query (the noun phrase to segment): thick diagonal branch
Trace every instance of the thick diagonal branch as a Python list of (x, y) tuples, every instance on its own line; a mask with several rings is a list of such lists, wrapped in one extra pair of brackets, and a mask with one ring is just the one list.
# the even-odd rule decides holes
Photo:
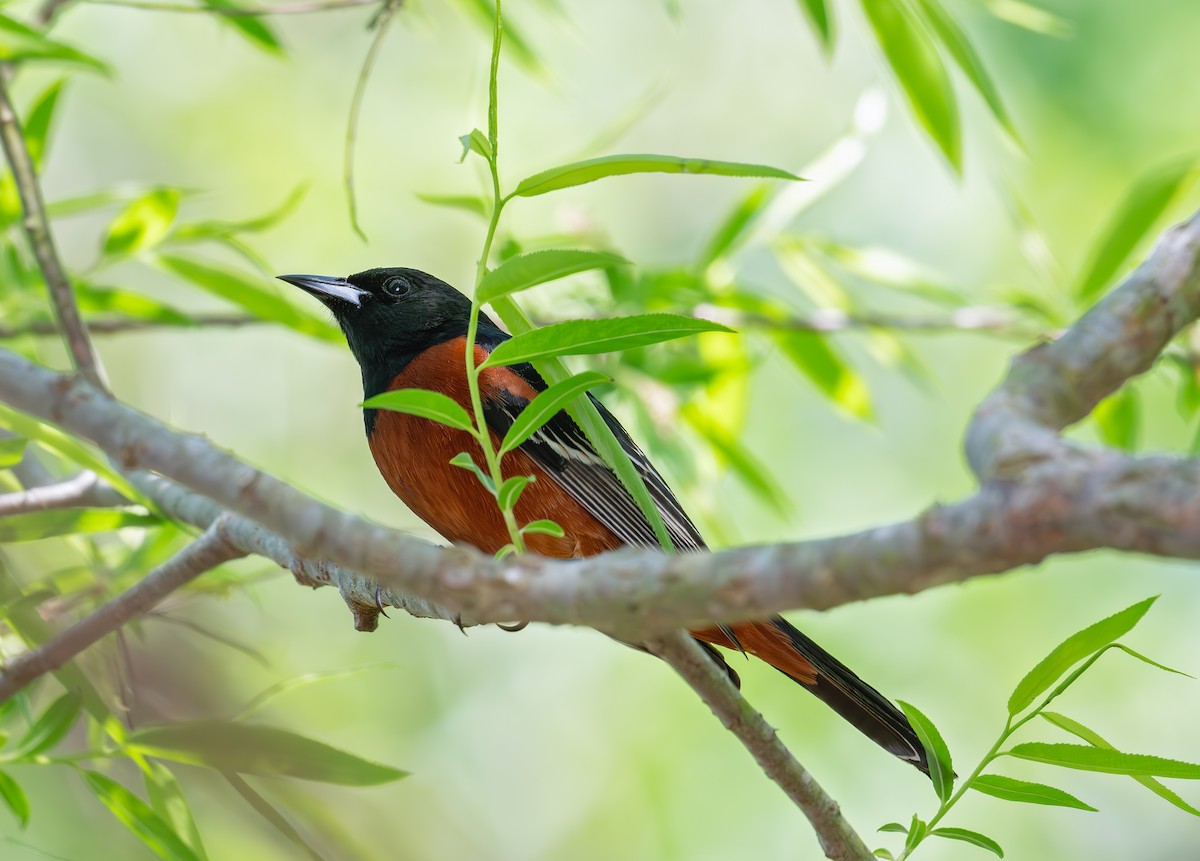
[(773, 727), (744, 699), (728, 678), (688, 635), (679, 631), (647, 643), (647, 648), (669, 664), (705, 702), (724, 726), (739, 739), (766, 775), (776, 782), (812, 823), (826, 857), (838, 861), (870, 861), (874, 856), (842, 815), (839, 807), (782, 743)]
[(224, 519), (219, 519), (201, 536), (172, 558), (125, 591), (38, 647), (19, 656), (6, 664), (0, 674), (0, 704), (40, 676), (58, 669), (81, 652), (155, 606), (167, 596), (206, 572), (245, 553), (226, 538)]

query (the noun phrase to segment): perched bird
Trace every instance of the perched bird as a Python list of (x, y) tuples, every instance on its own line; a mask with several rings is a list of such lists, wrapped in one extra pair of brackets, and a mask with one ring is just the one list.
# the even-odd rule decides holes
[[(316, 297), (334, 314), (361, 369), (365, 398), (395, 389), (418, 388), (443, 393), (471, 412), (465, 361), (470, 302), (461, 292), (429, 274), (409, 268), (379, 268), (344, 277), (289, 275), (279, 277)], [(514, 512), (520, 524), (547, 518), (563, 526), (564, 536), (528, 535), (528, 548), (547, 557), (586, 557), (628, 545), (657, 549), (660, 545), (638, 506), (568, 414), (560, 412), (501, 462), (504, 475), (535, 475), (520, 497)], [(469, 452), (483, 468), (482, 450), (466, 432), (394, 410), (364, 410), (366, 436), (377, 467), (394, 493), (416, 514), (450, 542), (469, 544), (490, 555), (509, 543), (509, 535), (495, 501), (473, 474), (448, 463), (458, 452)], [(928, 773), (923, 747), (904, 715), (887, 699), (780, 616), (691, 632), (737, 684), (737, 677), (712, 645), (735, 649), (760, 658), (806, 688), (884, 749)], [(547, 384), (529, 364), (483, 369), (478, 380), (486, 421), (497, 445), (516, 417)], [(593, 398), (604, 419), (636, 466), (663, 518), (676, 549), (702, 552), (704, 541), (661, 476), (615, 418)], [(474, 351), (476, 366), (508, 335), (481, 313)]]

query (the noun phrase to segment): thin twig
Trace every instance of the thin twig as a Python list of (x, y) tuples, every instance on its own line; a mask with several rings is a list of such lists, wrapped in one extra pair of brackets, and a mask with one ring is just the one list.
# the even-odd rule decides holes
[(782, 317), (738, 311), (715, 305), (700, 305), (693, 310), (694, 316), (718, 322), (736, 329), (754, 328), (824, 333), (858, 329), (877, 329), (929, 334), (980, 332), (1029, 340), (1046, 336), (1047, 332), (1022, 323), (1008, 311), (984, 306), (959, 308), (941, 315), (905, 315), (860, 311), (849, 312), (833, 308), (818, 308), (805, 316)]
[(0, 517), (16, 514), (62, 508), (89, 507), (107, 507), (125, 505), (130, 502), (93, 472), (86, 470), (73, 477), (55, 484), (34, 487), (0, 496)]
[(766, 775), (778, 784), (809, 820), (813, 827), (826, 857), (838, 861), (872, 861), (873, 855), (842, 815), (838, 805), (820, 786), (779, 739), (777, 733), (745, 699), (711, 658), (703, 652), (690, 636), (680, 631), (646, 644), (647, 648), (670, 665), (704, 701), (723, 725), (739, 739)]
[(50, 25), (61, 10), (74, 0), (45, 0), (45, 2), (40, 6), (35, 14), (35, 20), (40, 24), (46, 26)]
[[(162, 330), (185, 330), (203, 328), (237, 327), (271, 322), (254, 316), (238, 314), (200, 314), (190, 316), (186, 322), (170, 322), (158, 320), (123, 318), (102, 318), (86, 320), (86, 325), (91, 336)], [(0, 340), (7, 340), (27, 336), (41, 337), (59, 334), (54, 324), (43, 321), (35, 321), (22, 325), (0, 325)]]
[(201, 6), (178, 3), (167, 3), (145, 2), (141, 0), (86, 0), (88, 5), (112, 6), (154, 11), (203, 14), (230, 17), (258, 17), (323, 12), (379, 4), (381, 0), (307, 0), (270, 7), (256, 8), (245, 8), (210, 6)]
[(103, 370), (78, 309), (70, 282), (60, 261), (54, 244), (38, 178), (4, 80), (0, 75), (0, 138), (17, 186), (24, 214), (23, 225), (46, 283), (59, 328), (77, 370), (92, 383), (102, 389), (107, 389)]
[(79, 621), (36, 648), (8, 662), (0, 676), (0, 704), (37, 678), (57, 669), (108, 634), (116, 631), (135, 617), (151, 609), (167, 596), (206, 572), (246, 554), (227, 539), (225, 532), (225, 519), (218, 519), (206, 532), (176, 555), (124, 592), (110, 600)]

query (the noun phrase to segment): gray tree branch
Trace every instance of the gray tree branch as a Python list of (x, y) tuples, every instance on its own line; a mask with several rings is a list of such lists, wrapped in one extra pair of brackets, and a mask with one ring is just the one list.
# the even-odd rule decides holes
[(704, 701), (726, 729), (738, 738), (766, 775), (775, 781), (811, 822), (826, 857), (838, 861), (870, 861), (875, 857), (841, 814), (839, 806), (819, 785), (779, 739), (775, 730), (741, 695), (726, 675), (686, 632), (678, 631), (647, 643), (647, 648), (670, 665)]
[(126, 468), (155, 471), (256, 522), (286, 542), (295, 557), (327, 561), (481, 623), (516, 619), (589, 625), (637, 642), (672, 629), (741, 620), (793, 608), (823, 609), (851, 601), (927, 587), (1039, 562), (1051, 554), (1105, 548), (1200, 559), (1200, 461), (1166, 456), (1132, 457), (1107, 449), (1085, 449), (1062, 440), (1058, 433), (1131, 377), (1149, 367), (1171, 338), (1200, 312), (1200, 216), (1171, 231), (1136, 273), (1057, 340), (1037, 347), (1017, 359), (1005, 382), (984, 402), (967, 433), (967, 455), (984, 483), (975, 495), (904, 521), (834, 538), (675, 556), (631, 549), (582, 560), (556, 561), (527, 557), (495, 561), (466, 548), (438, 548), (322, 504), (194, 436), (180, 434), (88, 385), (0, 350), (0, 399), (94, 441)]
[(21, 491), (0, 495), (0, 517), (10, 515), (58, 508), (81, 507), (108, 507), (128, 504), (128, 500), (93, 472), (86, 470), (69, 479), (53, 484), (28, 488)]

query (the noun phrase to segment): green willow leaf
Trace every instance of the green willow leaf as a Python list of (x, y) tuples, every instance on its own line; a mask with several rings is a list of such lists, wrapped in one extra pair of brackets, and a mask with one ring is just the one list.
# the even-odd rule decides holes
[[(283, 56), (286, 52), (275, 31), (264, 17), (236, 15), (217, 14), (213, 16), (221, 25), (234, 29), (253, 45), (268, 53)], [(202, 4), (207, 8), (217, 10), (241, 10), (252, 8), (230, 0), (202, 0)]]
[(1020, 780), (1000, 775), (982, 775), (970, 783), (970, 788), (988, 795), (1007, 801), (1065, 807), (1095, 812), (1096, 808), (1062, 790), (1047, 785)]
[(1200, 779), (1200, 765), (1151, 755), (1127, 753), (1115, 750), (1082, 745), (1054, 743), (1028, 742), (1017, 745), (1004, 754), (1018, 758), (1068, 768), (1103, 773), (1188, 779)]
[(170, 242), (189, 242), (225, 238), (239, 234), (263, 232), (277, 225), (293, 214), (308, 192), (308, 183), (299, 183), (278, 206), (262, 215), (241, 221), (204, 221), (179, 225), (169, 236)]
[(509, 259), (483, 277), (475, 294), (479, 303), (488, 303), (500, 297), (581, 272), (621, 265), (630, 265), (627, 259), (608, 253), (566, 249), (553, 249), (522, 254)]
[(28, 441), (18, 437), (0, 439), (0, 469), (7, 469), (16, 465), (22, 460)]
[(47, 707), (25, 733), (10, 758), (15, 759), (30, 758), (54, 747), (71, 730), (81, 713), (81, 697), (73, 691), (67, 691)]
[(480, 130), (476, 128), (469, 133), (460, 136), (459, 140), (463, 147), (460, 163), (465, 160), (468, 154), (473, 151), (488, 161), (492, 160), (492, 149), (486, 135)]
[(1136, 447), (1140, 420), (1140, 403), (1137, 391), (1131, 385), (1127, 384), (1115, 393), (1099, 403), (1092, 413), (1101, 440), (1108, 445), (1127, 451), (1132, 451)]
[(901, 823), (893, 822), (889, 822), (877, 829), (877, 832), (909, 834), (909, 828)]
[(890, 66), (901, 84), (918, 120), (942, 152), (956, 172), (961, 172), (961, 130), (957, 104), (949, 74), (940, 57), (936, 46), (922, 25), (903, 0), (861, 0), (863, 8)]
[(571, 163), (546, 170), (522, 180), (513, 193), (514, 196), (530, 197), (615, 176), (646, 173), (699, 174), (727, 176), (772, 178), (790, 180), (802, 179), (787, 171), (764, 165), (686, 158), (649, 154), (621, 154), (602, 157)]
[(426, 193), (417, 193), (417, 197), (423, 202), (442, 207), (464, 211), (484, 219), (488, 217), (488, 205), (481, 197), (469, 195), (446, 195)]
[(565, 532), (561, 526), (553, 521), (544, 519), (533, 521), (521, 528), (522, 534), (542, 534), (560, 538), (564, 536)]
[(656, 313), (625, 317), (591, 320), (570, 320), (541, 327), (514, 337), (496, 346), (482, 367), (510, 365), (553, 357), (617, 352), (705, 332), (734, 332), (727, 327), (711, 321), (678, 315)]
[(1004, 853), (1000, 845), (994, 840), (978, 832), (956, 827), (944, 827), (931, 830), (928, 835), (932, 836), (961, 841), (990, 851), (1000, 858), (1004, 858)]
[(834, 46), (834, 24), (831, 11), (826, 0), (800, 0), (800, 3), (820, 41), (823, 49), (827, 56), (831, 54)]
[(765, 184), (756, 187), (740, 201), (713, 233), (697, 261), (697, 269), (702, 270), (707, 269), (713, 262), (730, 254), (745, 236), (749, 227), (753, 225), (770, 199), (770, 187)]
[(152, 502), (145, 497), (119, 473), (110, 467), (106, 459), (92, 448), (68, 435), (56, 427), (14, 410), (0, 402), (0, 426), (48, 449), (104, 478), (126, 497), (155, 510)]
[(159, 188), (133, 201), (117, 215), (110, 225), (102, 247), (105, 258), (116, 258), (132, 256), (158, 245), (168, 234), (177, 215), (181, 192), (174, 188)]
[(149, 802), (155, 813), (166, 822), (183, 841), (202, 861), (206, 861), (207, 857), (198, 828), (177, 780), (170, 770), (163, 764), (155, 760), (147, 759), (142, 764), (144, 781)]
[(799, 371), (817, 386), (818, 390), (834, 403), (856, 418), (867, 420), (873, 416), (870, 393), (863, 378), (843, 360), (830, 343), (828, 337), (822, 333), (777, 331), (771, 334), (785, 355)]
[(503, 510), (510, 510), (514, 508), (522, 492), (527, 485), (535, 481), (535, 477), (531, 475), (518, 475), (507, 478), (501, 485), (496, 495), (498, 506)]
[(157, 259), (167, 270), (208, 292), (234, 304), (257, 318), (277, 323), (314, 338), (340, 344), (344, 342), (344, 337), (338, 328), (301, 310), (277, 294), (262, 287), (260, 279), (223, 266), (219, 266), (177, 255), (160, 254)]
[(914, 815), (908, 828), (906, 840), (905, 844), (906, 854), (911, 854), (918, 844), (923, 840), (927, 833), (928, 825), (916, 815)]
[(296, 829), (280, 811), (238, 775), (230, 772), (223, 772), (222, 776), (251, 808), (308, 856), (313, 861), (328, 861), (325, 857)]
[(202, 861), (199, 857), (149, 805), (122, 785), (98, 772), (83, 770), (81, 774), (87, 786), (121, 823), (157, 855), (167, 861)]
[(1089, 302), (1097, 298), (1192, 176), (1195, 160), (1185, 159), (1158, 169), (1140, 178), (1129, 191), (1103, 232), (1093, 245), (1089, 260), (1075, 288), (1075, 294), (1080, 301)]
[(146, 755), (241, 774), (284, 776), (347, 786), (372, 786), (395, 781), (407, 776), (407, 772), (369, 760), (289, 731), (272, 727), (213, 721), (199, 721), (143, 729), (129, 735), (126, 743), (131, 749)]
[(439, 393), (420, 389), (399, 389), (378, 394), (362, 403), (362, 407), (370, 409), (383, 409), (422, 417), (474, 435), (475, 429), (470, 416), (460, 405), (447, 396)]
[(81, 311), (94, 314), (98, 313), (115, 314), (124, 317), (150, 321), (166, 325), (183, 326), (193, 325), (193, 320), (188, 315), (148, 297), (120, 288), (101, 287), (84, 282), (76, 281), (74, 285), (76, 297)]
[(935, 792), (944, 803), (953, 795), (954, 777), (950, 752), (943, 738), (932, 721), (913, 705), (898, 700), (897, 704), (903, 711), (912, 726), (923, 746), (930, 769), (930, 776)]
[[(1039, 714), (1047, 721), (1077, 736), (1095, 747), (1107, 750), (1117, 749), (1098, 734), (1074, 720), (1058, 713), (1046, 711)], [(1144, 775), (1132, 775), (1133, 779), (1157, 795), (1178, 808), (1194, 816), (1200, 816), (1200, 810), (1188, 803), (1176, 793), (1154, 778)]]
[(576, 397), (597, 386), (611, 381), (610, 376), (590, 371), (572, 376), (549, 387), (538, 395), (520, 412), (507, 432), (499, 450), (501, 456), (517, 448)]
[[(661, 547), (667, 552), (674, 552), (674, 547), (661, 513), (646, 487), (645, 483), (632, 461), (590, 399), (581, 395), (568, 405), (567, 413), (580, 426), (604, 461), (614, 472), (621, 483), (633, 498), (646, 521), (650, 524)], [(533, 331), (536, 327), (512, 297), (504, 297), (493, 303), (493, 308), (515, 336)], [(566, 379), (571, 375), (565, 364), (558, 357), (534, 361), (535, 368), (551, 385)]]
[(6, 772), (0, 771), (0, 798), (10, 810), (17, 819), (21, 829), (27, 827), (30, 817), (30, 808), (28, 800), (20, 785)]
[(28, 113), (23, 128), (26, 145), (36, 170), (41, 172), (46, 153), (53, 120), (58, 102), (67, 79), (63, 78), (53, 83), (36, 101)]
[(1073, 666), (1131, 630), (1149, 609), (1157, 598), (1151, 597), (1102, 620), (1070, 636), (1041, 661), (1021, 680), (1008, 701), (1009, 715), (1016, 715), (1032, 704), (1035, 698), (1047, 690)]
[(0, 62), (10, 63), (33, 61), (79, 65), (106, 74), (111, 70), (105, 63), (73, 47), (49, 38), (37, 30), (6, 15), (0, 14)]
[(107, 532), (130, 527), (150, 527), (159, 525), (163, 522), (159, 517), (106, 508), (91, 509), (66, 509), (50, 510), (7, 516), (0, 521), (0, 543), (31, 541), (67, 535)]
[(1015, 141), (1019, 139), (1014, 126), (995, 85), (974, 48), (959, 25), (944, 8), (940, 0), (918, 0), (921, 9), (935, 34), (987, 105), (995, 118)]
[(466, 470), (473, 473), (482, 485), (492, 494), (496, 496), (497, 491), (492, 477), (483, 471), (471, 455), (465, 452), (460, 452), (450, 459), (449, 464)]

